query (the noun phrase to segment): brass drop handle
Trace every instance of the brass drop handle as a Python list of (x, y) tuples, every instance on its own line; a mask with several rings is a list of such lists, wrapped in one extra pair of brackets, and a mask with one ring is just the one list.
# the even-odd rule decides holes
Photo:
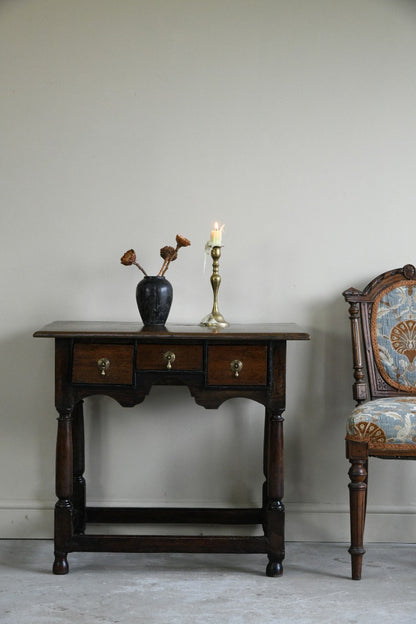
[(106, 358), (99, 358), (97, 362), (98, 371), (101, 376), (106, 376), (107, 373), (110, 367), (110, 361)]
[(172, 368), (172, 364), (174, 363), (176, 357), (174, 352), (168, 351), (163, 354), (163, 358), (167, 364), (166, 368), (169, 370), (173, 369)]
[(243, 365), (242, 361), (238, 360), (234, 360), (230, 362), (230, 367), (234, 374), (233, 376), (237, 378), (243, 367)]

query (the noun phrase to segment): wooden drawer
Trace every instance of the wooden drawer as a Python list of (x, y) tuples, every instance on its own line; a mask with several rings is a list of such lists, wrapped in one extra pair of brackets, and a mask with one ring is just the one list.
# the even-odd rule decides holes
[(136, 366), (138, 370), (149, 370), (164, 371), (168, 370), (177, 371), (203, 371), (203, 350), (202, 345), (159, 344), (138, 344), (137, 351)]
[(257, 346), (232, 345), (234, 346), (217, 345), (219, 346), (208, 346), (207, 385), (267, 385), (267, 346), (263, 345)]
[(91, 344), (77, 343), (74, 345), (73, 358), (72, 383), (79, 383), (106, 384), (115, 384), (132, 385), (133, 381), (133, 345), (101, 344)]

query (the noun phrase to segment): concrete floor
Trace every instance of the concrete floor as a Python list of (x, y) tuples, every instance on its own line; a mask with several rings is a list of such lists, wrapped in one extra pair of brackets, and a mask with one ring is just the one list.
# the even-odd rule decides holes
[(155, 624), (232, 624), (259, 623), (334, 624), (363, 622), (367, 624), (416, 623), (416, 545), (368, 544), (362, 582), (349, 579), (350, 567), (346, 544), (288, 543), (283, 577), (272, 579), (264, 576), (265, 560), (264, 555), (139, 554), (74, 553), (69, 556), (70, 574), (60, 577), (51, 574), (53, 543), (46, 540), (0, 540), (0, 622), (7, 624), (95, 624), (132, 623)]

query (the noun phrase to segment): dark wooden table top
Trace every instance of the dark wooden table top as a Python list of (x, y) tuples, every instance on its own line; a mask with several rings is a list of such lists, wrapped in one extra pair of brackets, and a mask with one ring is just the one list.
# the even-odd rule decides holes
[(250, 335), (250, 339), (293, 340), (309, 340), (310, 336), (307, 332), (294, 323), (241, 324), (235, 324), (223, 329), (205, 327), (190, 324), (178, 325), (169, 324), (164, 327), (145, 327), (140, 323), (131, 322), (95, 321), (54, 321), (34, 333), (34, 337), (63, 338), (81, 337), (114, 338), (132, 338), (136, 339), (147, 338), (161, 339), (178, 338), (205, 338), (214, 335), (228, 340), (247, 339)]

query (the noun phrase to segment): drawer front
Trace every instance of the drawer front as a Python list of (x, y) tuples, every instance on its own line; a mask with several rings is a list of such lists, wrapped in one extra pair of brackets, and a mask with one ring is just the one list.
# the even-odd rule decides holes
[(74, 346), (73, 358), (72, 383), (114, 384), (132, 385), (133, 381), (133, 345), (97, 344), (84, 344), (76, 343)]
[(136, 366), (138, 370), (149, 370), (164, 371), (168, 370), (175, 371), (202, 371), (203, 367), (203, 350), (202, 345), (158, 344), (139, 344), (137, 348), (137, 353)]
[(254, 385), (267, 385), (267, 347), (262, 345), (258, 346), (248, 346), (240, 345), (226, 346), (220, 345), (218, 346), (208, 346), (208, 353), (207, 378), (208, 385), (245, 385), (249, 386)]

